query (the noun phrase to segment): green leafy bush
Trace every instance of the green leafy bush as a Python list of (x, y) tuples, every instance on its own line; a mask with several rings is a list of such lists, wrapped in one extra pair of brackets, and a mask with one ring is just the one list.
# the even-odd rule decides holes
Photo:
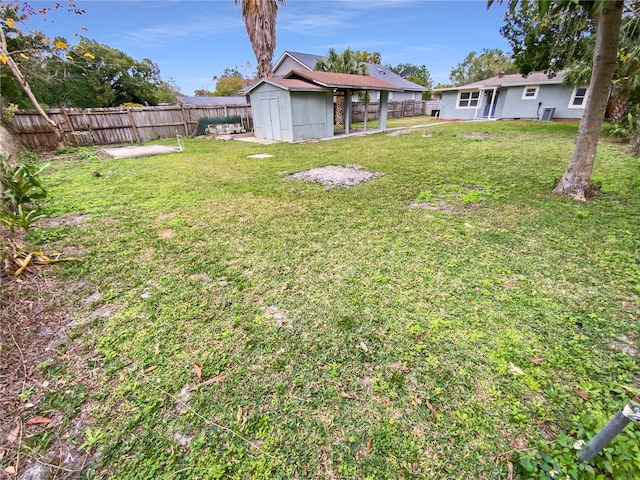
[(38, 168), (28, 162), (16, 165), (11, 164), (11, 156), (0, 155), (0, 179), (2, 208), (0, 212), (0, 221), (6, 225), (12, 230), (17, 226), (26, 230), (38, 219), (44, 217), (40, 203), (47, 198), (47, 193), (40, 181), (39, 177), (43, 170), (48, 167), (48, 164)]

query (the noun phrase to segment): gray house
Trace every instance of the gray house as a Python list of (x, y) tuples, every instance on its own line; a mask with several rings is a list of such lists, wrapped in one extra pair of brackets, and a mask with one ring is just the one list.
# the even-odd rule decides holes
[[(389, 69), (379, 64), (368, 63), (369, 76), (389, 83), (395, 86), (397, 90), (389, 93), (388, 101), (422, 100), (422, 92), (428, 91), (428, 88), (409, 81), (399, 76)], [(300, 70), (313, 71), (317, 60), (326, 58), (324, 56), (295, 52), (285, 51), (274, 65), (273, 70), (274, 77), (283, 77), (293, 70)], [(379, 102), (379, 94), (376, 92), (370, 92), (370, 97), (372, 102)]]
[(334, 135), (334, 124), (333, 120), (334, 110), (333, 99), (334, 95), (345, 95), (345, 133), (349, 133), (350, 126), (351, 98), (353, 93), (359, 91), (376, 92), (381, 99), (380, 108), (379, 129), (383, 131), (386, 127), (387, 109), (389, 92), (398, 92), (399, 88), (387, 82), (367, 76), (303, 70), (292, 70), (284, 78), (272, 77), (261, 79), (244, 90), (250, 98), (253, 117), (254, 131), (256, 138), (292, 142), (330, 137)]
[(588, 87), (570, 87), (563, 85), (564, 76), (559, 74), (552, 78), (542, 72), (533, 72), (526, 76), (519, 74), (504, 74), (481, 81), (462, 86), (434, 89), (442, 94), (440, 113), (440, 119), (537, 119), (541, 120), (562, 119), (581, 119), (588, 95)]

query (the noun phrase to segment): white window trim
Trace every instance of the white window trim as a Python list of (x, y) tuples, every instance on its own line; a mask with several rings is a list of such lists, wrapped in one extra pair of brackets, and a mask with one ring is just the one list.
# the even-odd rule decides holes
[[(540, 88), (540, 86), (538, 85), (528, 85), (530, 86), (526, 86), (523, 88), (522, 99), (525, 100), (533, 100), (537, 99)], [(532, 96), (526, 96), (526, 93), (528, 89), (535, 89), (534, 95)]]
[[(473, 90), (468, 90), (462, 91), (461, 89), (458, 93), (456, 101), (456, 109), (477, 109), (480, 104), (480, 92), (478, 89), (477, 91)], [(461, 97), (463, 93), (468, 93), (470, 94), (469, 103), (471, 103), (472, 97), (473, 94), (477, 94), (477, 105), (461, 106), (460, 107), (460, 103)]]
[[(569, 103), (568, 108), (577, 109), (584, 109), (589, 95), (589, 91), (588, 87), (574, 87), (574, 88), (571, 95)], [(576, 97), (577, 91), (580, 88), (585, 88), (586, 90), (583, 101), (581, 105), (575, 105), (573, 104)]]

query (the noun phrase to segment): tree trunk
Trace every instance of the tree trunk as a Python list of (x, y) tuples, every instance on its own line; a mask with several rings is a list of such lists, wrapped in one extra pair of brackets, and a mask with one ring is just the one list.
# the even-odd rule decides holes
[(0, 53), (6, 57), (6, 62), (12, 75), (33, 105), (36, 110), (45, 121), (48, 124), (52, 127), (56, 137), (56, 141), (59, 148), (63, 147), (64, 143), (63, 139), (64, 133), (61, 127), (56, 122), (51, 119), (40, 105), (32, 91), (26, 79), (15, 62), (9, 55), (6, 45), (6, 39), (3, 31), (0, 31)]
[(640, 156), (640, 132), (635, 132), (633, 136), (632, 137), (630, 149), (630, 154), (635, 157)]
[(597, 17), (596, 46), (593, 59), (593, 67), (590, 86), (585, 111), (581, 120), (575, 146), (567, 168), (562, 178), (555, 187), (554, 193), (572, 198), (577, 200), (586, 201), (591, 192), (590, 181), (596, 153), (597, 144), (604, 120), (609, 91), (616, 65), (619, 36), (623, 7), (623, 0), (607, 1)]
[(334, 113), (334, 121), (336, 125), (344, 125), (344, 121), (345, 115), (344, 111), (345, 105), (344, 96), (339, 95), (336, 97), (336, 101)]
[(619, 93), (614, 91), (612, 94), (608, 103), (607, 110), (607, 115), (609, 119), (613, 123), (621, 123), (623, 119), (627, 112), (629, 103), (629, 95)]

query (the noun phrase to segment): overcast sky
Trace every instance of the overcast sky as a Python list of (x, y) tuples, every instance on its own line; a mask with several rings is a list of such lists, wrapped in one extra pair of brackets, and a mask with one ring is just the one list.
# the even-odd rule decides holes
[[(463, 60), (469, 52), (497, 48), (507, 52), (510, 46), (499, 33), (506, 7), (500, 4), (486, 9), (486, 0), (287, 0), (285, 6), (279, 8), (277, 24), (277, 45), (274, 57), (274, 64), (284, 50), (323, 55), (332, 47), (340, 51), (346, 48), (381, 52), (384, 64), (408, 63), (426, 65), (436, 83), (447, 83), (450, 70)], [(75, 15), (61, 11), (48, 14), (46, 23), (38, 14), (30, 23), (31, 28), (41, 30), (50, 37), (62, 35), (71, 43), (77, 43), (76, 33), (124, 52), (138, 60), (149, 58), (158, 65), (164, 80), (171, 78), (180, 86), (183, 94), (192, 95), (195, 89), (214, 90), (214, 76), (221, 74), (226, 67), (243, 67), (248, 61), (255, 70), (256, 63), (241, 16), (240, 7), (230, 0), (77, 0), (77, 6), (87, 12), (83, 15)], [(32, 1), (32, 5), (51, 5), (55, 2)]]

